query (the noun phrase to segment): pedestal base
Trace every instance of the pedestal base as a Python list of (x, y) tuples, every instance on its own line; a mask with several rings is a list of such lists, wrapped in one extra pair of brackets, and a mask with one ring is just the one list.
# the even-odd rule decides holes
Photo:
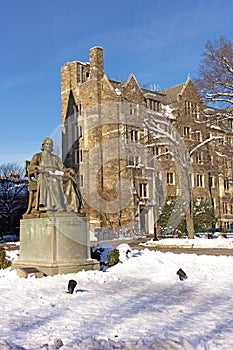
[(44, 217), (22, 219), (20, 223), (20, 255), (18, 260), (12, 264), (12, 268), (18, 270), (18, 274), (25, 277), (27, 269), (35, 269), (44, 275), (52, 276), (58, 274), (62, 274), (75, 273), (82, 270), (99, 269), (99, 262), (90, 258), (89, 228), (87, 219), (84, 217), (80, 217), (73, 214), (63, 214), (61, 215), (55, 214)]

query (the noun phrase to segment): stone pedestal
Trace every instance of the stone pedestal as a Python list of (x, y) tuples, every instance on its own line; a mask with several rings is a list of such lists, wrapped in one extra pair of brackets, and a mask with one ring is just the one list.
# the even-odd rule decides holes
[(25, 218), (20, 221), (20, 254), (19, 258), (12, 266), (13, 269), (17, 269), (20, 276), (24, 276), (25, 270), (34, 268), (45, 275), (52, 276), (58, 274), (76, 273), (81, 270), (99, 269), (99, 262), (90, 258), (89, 227), (86, 217), (78, 216), (74, 214), (57, 214), (36, 218)]

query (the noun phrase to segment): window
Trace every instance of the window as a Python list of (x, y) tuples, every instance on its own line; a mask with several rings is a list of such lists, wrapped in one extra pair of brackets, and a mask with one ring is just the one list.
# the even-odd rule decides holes
[(168, 148), (165, 148), (165, 157), (166, 159), (170, 159), (170, 155), (169, 150)]
[(233, 214), (233, 204), (231, 204), (230, 207), (230, 214)]
[(230, 229), (230, 224), (227, 220), (225, 223), (224, 221), (224, 226), (226, 229)]
[(212, 188), (216, 187), (215, 186), (215, 180), (214, 176), (209, 176), (209, 186)]
[(174, 177), (174, 173), (170, 172), (167, 172), (167, 184), (173, 185), (175, 182)]
[(185, 114), (189, 114), (198, 119), (200, 118), (199, 107), (196, 103), (192, 103), (191, 101), (185, 101)]
[(189, 127), (184, 127), (183, 132), (183, 136), (189, 139), (191, 138), (191, 128)]
[(77, 107), (77, 115), (80, 116), (81, 116), (81, 112), (82, 112), (81, 108), (81, 104), (78, 104)]
[(202, 138), (201, 131), (197, 130), (196, 129), (195, 134), (196, 138), (195, 136), (196, 141), (201, 142), (202, 140)]
[(139, 186), (139, 194), (141, 198), (148, 198), (148, 193), (147, 184), (143, 183), (140, 183)]
[(227, 207), (227, 203), (225, 202), (222, 203), (223, 214), (227, 214), (228, 212)]
[(196, 163), (201, 164), (203, 164), (203, 153), (201, 152), (197, 152), (196, 155), (196, 159), (195, 157)]
[(230, 129), (233, 129), (233, 119), (228, 119), (228, 125)]
[(81, 174), (79, 173), (78, 177), (79, 187), (83, 187), (84, 183), (84, 178), (83, 174)]
[(228, 136), (226, 139), (226, 141), (230, 146), (232, 143), (232, 138)]
[(78, 164), (82, 162), (83, 160), (83, 153), (82, 149), (78, 149), (80, 150), (76, 150), (75, 155), (75, 163)]
[(229, 190), (229, 179), (224, 179), (224, 190), (227, 191)]
[(136, 109), (134, 104), (130, 104), (130, 110), (129, 111), (130, 115), (134, 115), (136, 113)]
[(196, 104), (194, 104), (193, 107), (193, 116), (197, 118), (197, 119), (201, 119), (200, 118), (199, 106)]
[(224, 143), (224, 137), (222, 135), (222, 137), (218, 139), (218, 143), (221, 145), (225, 144)]
[(204, 175), (200, 174), (197, 174), (196, 180), (197, 182), (197, 187), (204, 187)]
[(156, 101), (151, 99), (147, 99), (146, 102), (147, 108), (148, 108), (155, 111), (160, 112), (161, 108), (161, 105), (159, 101)]
[(136, 142), (139, 141), (140, 137), (140, 135), (139, 131), (135, 130), (131, 130), (130, 133), (130, 139), (132, 142)]
[(78, 138), (81, 138), (82, 136), (82, 125), (78, 125), (77, 129), (78, 127)]
[(138, 166), (140, 162), (140, 157), (138, 156), (132, 156), (132, 155), (128, 157), (129, 166), (130, 165)]
[(185, 101), (185, 114), (191, 114), (192, 107), (192, 103), (189, 101)]

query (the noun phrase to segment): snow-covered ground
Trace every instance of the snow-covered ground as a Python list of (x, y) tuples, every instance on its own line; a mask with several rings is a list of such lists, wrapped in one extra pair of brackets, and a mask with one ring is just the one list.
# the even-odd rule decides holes
[(216, 248), (233, 249), (233, 239), (229, 238), (227, 239), (222, 236), (216, 236), (212, 239), (208, 239), (205, 237), (202, 238), (196, 237), (194, 239), (190, 239), (186, 238), (186, 239), (171, 238), (161, 239), (157, 241), (149, 240), (144, 244), (141, 245), (148, 246), (176, 246), (188, 248)]
[[(17, 277), (16, 271), (0, 270), (0, 308), (1, 312), (0, 329), (0, 350), (39, 349), (76, 349), (104, 350), (109, 349), (165, 349), (228, 350), (233, 349), (233, 300), (232, 296), (233, 286), (233, 256), (207, 256), (203, 255), (163, 253), (146, 249), (139, 251), (133, 250), (131, 258), (110, 268), (106, 272), (94, 271), (81, 272), (74, 274), (40, 278), (30, 277), (26, 279)], [(199, 240), (198, 244), (223, 246), (233, 244), (231, 239)], [(66, 294), (69, 279), (77, 280), (77, 285), (73, 294)], [(181, 282), (176, 272), (179, 268), (183, 269), (189, 277)], [(17, 251), (8, 253), (15, 260)], [(180, 244), (181, 240), (173, 240), (173, 244)]]

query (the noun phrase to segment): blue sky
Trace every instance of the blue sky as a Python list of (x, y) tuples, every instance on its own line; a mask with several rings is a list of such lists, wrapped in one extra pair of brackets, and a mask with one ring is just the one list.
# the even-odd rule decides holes
[(1, 47), (0, 70), (0, 108), (1, 126), (0, 149), (0, 163), (15, 161), (23, 165), (23, 160), (28, 159), (39, 150), (43, 138), (51, 135), (59, 126), (61, 119), (60, 92), (60, 68), (67, 61), (89, 61), (89, 48), (97, 45), (103, 47), (104, 51), (105, 72), (110, 79), (126, 79), (133, 72), (140, 84), (152, 87), (154, 83), (161, 89), (175, 85), (186, 80), (189, 72), (192, 78), (196, 77), (202, 51), (207, 40), (222, 35), (233, 41), (232, 20), (233, 2), (228, 0), (127, 0), (91, 0), (87, 1), (73, 0), (42, 0), (38, 1), (26, 0), (0, 0), (0, 43)]

